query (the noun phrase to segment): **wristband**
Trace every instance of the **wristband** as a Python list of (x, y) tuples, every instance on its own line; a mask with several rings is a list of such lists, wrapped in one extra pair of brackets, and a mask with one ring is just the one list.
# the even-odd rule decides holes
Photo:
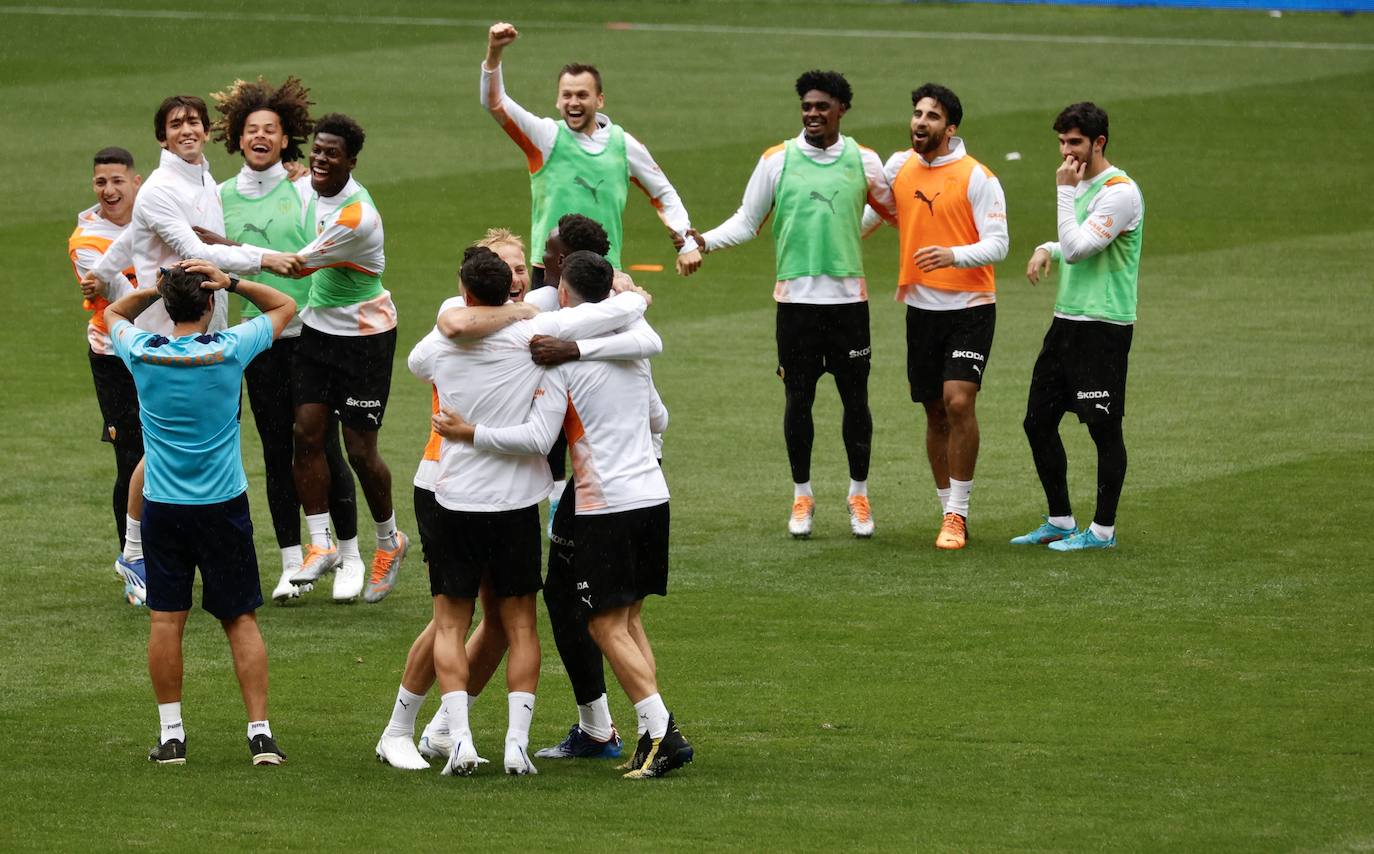
[(240, 282), (239, 278), (233, 275), (228, 275), (229, 284), (226, 286), (225, 290), (231, 293), (235, 293)]

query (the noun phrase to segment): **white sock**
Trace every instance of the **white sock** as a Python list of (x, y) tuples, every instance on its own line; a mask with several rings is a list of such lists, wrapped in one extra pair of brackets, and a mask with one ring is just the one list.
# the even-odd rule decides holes
[(346, 540), (339, 540), (338, 545), (341, 562), (352, 562), (361, 563), (361, 556), (359, 550), (357, 537)]
[(436, 711), (424, 730), (424, 735), (435, 734), (447, 734), (448, 730), (447, 716), (444, 713), (444, 709), (441, 702), (440, 706)]
[(306, 515), (306, 522), (312, 545), (321, 549), (329, 549), (332, 545), (329, 523), (330, 519), (328, 512), (319, 514)]
[(1072, 529), (1076, 530), (1076, 521), (1072, 514), (1067, 516), (1051, 516), (1047, 517), (1048, 523), (1056, 527), (1063, 529)]
[(280, 549), (283, 571), (287, 571), (300, 568), (303, 562), (302, 548), (299, 544)]
[(123, 554), (126, 561), (132, 562), (144, 558), (141, 538), (141, 521), (130, 516), (126, 516), (126, 541)]
[(468, 715), (468, 699), (466, 691), (456, 691), (443, 694), (442, 699), (443, 710), (448, 722), (449, 733), (456, 739), (461, 737), (471, 739)]
[(636, 715), (641, 725), (640, 733), (647, 731), (652, 739), (658, 739), (666, 736), (669, 714), (659, 694), (655, 693), (635, 704)]
[(867, 496), (867, 480), (859, 481), (850, 479), (849, 496), (852, 497), (858, 495)]
[(950, 478), (950, 493), (945, 512), (955, 513), (967, 519), (969, 514), (969, 499), (973, 481), (962, 481)]
[(250, 721), (247, 728), (247, 736), (249, 740), (258, 735), (264, 735), (271, 739), (272, 733), (268, 720), (261, 720), (259, 721)]
[(160, 728), (159, 745), (171, 739), (176, 739), (185, 743), (186, 737), (182, 719), (181, 704), (178, 700), (177, 702), (158, 704), (158, 712), (160, 720)]
[(951, 491), (950, 487), (942, 488), (937, 487), (935, 491), (940, 502), (941, 510), (942, 514), (949, 512), (948, 508)]
[(794, 499), (805, 496), (806, 497), (813, 497), (812, 489), (810, 481), (794, 484)]
[(1114, 537), (1115, 526), (1103, 526), (1093, 521), (1090, 526), (1090, 530), (1097, 539), (1104, 541), (1108, 541)]
[(551, 502), (555, 502), (559, 501), (566, 487), (567, 480), (559, 480), (554, 482), (548, 497)]
[(393, 707), (390, 720), (384, 732), (384, 736), (396, 736), (413, 737), (416, 718), (424, 698), (424, 694), (414, 694), (402, 686), (398, 690), (397, 699)]
[(603, 694), (590, 703), (578, 705), (579, 725), (583, 732), (592, 738), (602, 742), (610, 739), (613, 726), (611, 715), (608, 704), (607, 695)]
[(506, 737), (507, 742), (514, 740), (523, 748), (528, 746), (530, 728), (535, 702), (535, 694), (526, 692), (509, 692), (508, 697), (508, 705), (509, 713)]
[(391, 551), (399, 548), (399, 542), (397, 536), (397, 529), (394, 512), (387, 520), (375, 523), (377, 542), (377, 548), (384, 550)]

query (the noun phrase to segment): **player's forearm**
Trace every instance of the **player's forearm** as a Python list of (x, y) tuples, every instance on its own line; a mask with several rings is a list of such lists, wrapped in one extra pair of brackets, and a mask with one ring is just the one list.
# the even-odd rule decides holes
[(154, 288), (140, 288), (134, 289), (106, 307), (104, 317), (107, 328), (112, 328), (116, 322), (123, 320), (131, 323), (139, 314), (160, 297), (159, 292)]
[(1065, 262), (1072, 264), (1101, 252), (1110, 242), (1114, 235), (1102, 234), (1094, 229), (1094, 222), (1091, 216), (1081, 225), (1076, 221), (1074, 188), (1069, 186), (1060, 186), (1057, 193), (1057, 225), (1060, 253)]
[(295, 312), (296, 304), (293, 298), (271, 286), (246, 280), (240, 280), (235, 288), (235, 292), (244, 297), (264, 314), (282, 310), (289, 309), (288, 319)]
[(531, 316), (530, 309), (533, 307), (522, 303), (508, 303), (501, 306), (470, 306), (448, 309), (440, 314), (437, 325), (441, 333), (446, 337), (457, 340), (477, 340), (488, 336), (520, 320)]
[(535, 321), (541, 334), (547, 334), (563, 340), (583, 340), (611, 332), (642, 316), (648, 305), (639, 294), (628, 291), (610, 297), (598, 303), (583, 303), (571, 308), (539, 315)]
[(623, 331), (601, 337), (580, 339), (576, 342), (579, 352), (579, 359), (585, 361), (626, 361), (653, 357), (661, 353), (663, 349), (662, 339), (650, 325), (641, 319)]

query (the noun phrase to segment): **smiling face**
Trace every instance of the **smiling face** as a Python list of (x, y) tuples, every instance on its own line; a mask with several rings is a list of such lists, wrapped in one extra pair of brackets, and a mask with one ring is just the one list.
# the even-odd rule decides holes
[(1106, 142), (1106, 137), (1099, 137), (1093, 140), (1076, 127), (1058, 134), (1060, 157), (1073, 158), (1075, 162), (1086, 164), (1088, 173), (1093, 173), (1096, 168), (1096, 161), (1101, 159)]
[(94, 166), (93, 188), (99, 202), (101, 217), (116, 224), (123, 225), (129, 222), (134, 201), (141, 178), (133, 173), (129, 167), (120, 163), (98, 164)]
[(198, 112), (185, 106), (179, 106), (172, 109), (167, 115), (164, 122), (164, 139), (160, 145), (187, 163), (196, 164), (201, 163), (203, 150), (208, 137), (208, 131)]
[(589, 133), (595, 130), (595, 115), (604, 105), (604, 95), (598, 88), (595, 76), (590, 71), (577, 74), (563, 74), (559, 79), (556, 106), (558, 112), (572, 131), (580, 133)]
[(822, 91), (814, 89), (809, 91), (802, 97), (801, 108), (804, 136), (808, 143), (819, 148), (827, 148), (838, 141), (840, 133), (840, 121), (847, 109), (836, 98)]
[(330, 197), (338, 194), (346, 186), (352, 171), (356, 166), (356, 157), (349, 156), (345, 141), (341, 136), (327, 133), (317, 133), (314, 138), (309, 159), (312, 188), (323, 197)]
[(288, 140), (279, 116), (275, 111), (264, 109), (252, 112), (247, 116), (239, 142), (241, 152), (248, 166), (255, 171), (264, 171), (279, 162)]
[(911, 123), (912, 148), (927, 160), (949, 153), (949, 144), (957, 129), (956, 125), (949, 124), (945, 109), (936, 99), (930, 97), (920, 98), (914, 108)]
[(518, 245), (510, 243), (501, 243), (494, 246), (493, 250), (509, 267), (512, 273), (512, 280), (509, 297), (512, 302), (522, 302), (530, 286), (530, 277), (524, 252)]

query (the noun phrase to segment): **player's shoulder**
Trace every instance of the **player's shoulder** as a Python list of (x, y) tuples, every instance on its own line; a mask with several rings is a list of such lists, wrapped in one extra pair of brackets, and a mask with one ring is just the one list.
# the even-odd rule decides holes
[(777, 156), (782, 155), (785, 151), (788, 140), (775, 144), (765, 149), (761, 156), (761, 160), (768, 160)]
[(1114, 197), (1123, 199), (1138, 200), (1143, 198), (1139, 186), (1130, 176), (1118, 171), (1107, 178), (1103, 183), (1102, 189), (1099, 193), (1099, 198), (1110, 198)]

